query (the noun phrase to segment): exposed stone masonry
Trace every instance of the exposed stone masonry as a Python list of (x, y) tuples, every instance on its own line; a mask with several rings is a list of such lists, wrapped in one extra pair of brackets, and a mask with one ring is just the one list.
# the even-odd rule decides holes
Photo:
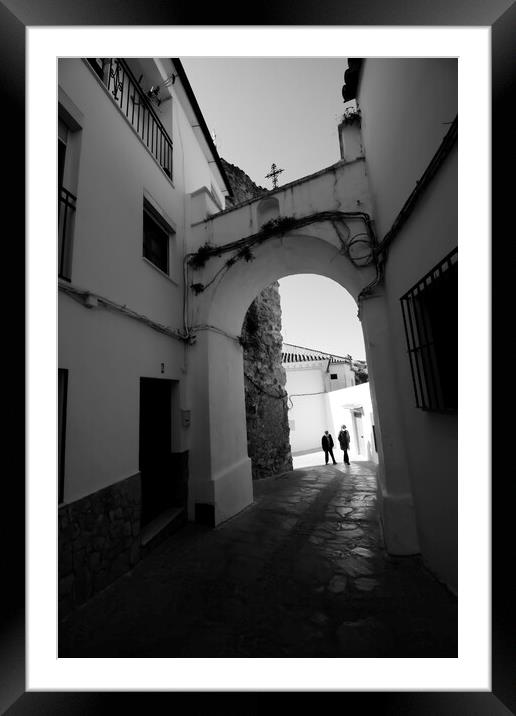
[(69, 504), (59, 507), (58, 518), (59, 612), (61, 617), (102, 589), (126, 572), (140, 560), (140, 530), (141, 490), (140, 473)]
[(251, 305), (246, 315), (242, 333), (244, 344), (244, 370), (248, 447), (248, 454), (252, 461), (252, 470), (254, 480), (293, 469), (289, 435), (287, 396), (285, 390), (286, 374), (281, 362), (282, 349), (280, 297), (278, 288), (279, 284), (276, 282), (263, 291)]
[(268, 191), (266, 188), (256, 185), (245, 172), (238, 167), (230, 163), (223, 159), (221, 161), (233, 191), (233, 198), (226, 197), (226, 208), (230, 208), (238, 204), (266, 193)]
[[(277, 281), (261, 292), (249, 308), (243, 325), (245, 390), (248, 448), (248, 454), (252, 461), (252, 479), (262, 478), (292, 469), (292, 462), (289, 433), (287, 398), (285, 394), (286, 375), (282, 361), (281, 308), (278, 287)], [(238, 167), (222, 160), (223, 165), (232, 187), (234, 198), (226, 201), (227, 208), (267, 193), (267, 189), (258, 186)]]

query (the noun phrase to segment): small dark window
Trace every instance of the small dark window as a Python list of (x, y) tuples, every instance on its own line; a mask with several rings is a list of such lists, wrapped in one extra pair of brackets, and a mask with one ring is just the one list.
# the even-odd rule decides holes
[(68, 370), (64, 369), (58, 369), (58, 467), (58, 502), (62, 504), (64, 497), (64, 482), (65, 452), (66, 421), (67, 401), (68, 377)]
[(453, 412), (457, 411), (458, 359), (458, 271), (457, 248), (436, 266), (402, 297), (401, 301), (407, 345), (412, 375), (416, 406), (424, 410), (440, 412)]
[(334, 380), (337, 379), (338, 379), (338, 375), (334, 373), (330, 374), (330, 379)]
[(157, 218), (156, 213), (147, 202), (144, 203), (143, 224), (143, 256), (165, 273), (169, 274), (169, 246), (170, 232), (162, 222)]

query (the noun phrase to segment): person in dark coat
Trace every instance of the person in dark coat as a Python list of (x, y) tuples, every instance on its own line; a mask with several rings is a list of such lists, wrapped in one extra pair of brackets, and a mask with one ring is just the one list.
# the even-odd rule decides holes
[(334, 443), (331, 434), (326, 430), (321, 440), (322, 448), (325, 454), (325, 464), (328, 464), (328, 458), (330, 454), (334, 465), (336, 462), (333, 453), (333, 449)]
[(348, 453), (348, 451), (350, 444), (350, 438), (349, 433), (346, 428), (346, 425), (342, 425), (341, 429), (339, 433), (338, 438), (340, 446), (344, 453), (344, 463), (348, 465), (350, 464)]

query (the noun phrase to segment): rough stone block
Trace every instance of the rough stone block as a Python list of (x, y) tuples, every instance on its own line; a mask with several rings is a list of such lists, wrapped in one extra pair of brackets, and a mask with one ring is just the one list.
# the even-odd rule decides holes
[(72, 572), (73, 566), (72, 551), (70, 547), (66, 550), (60, 552), (58, 559), (58, 565), (59, 577), (66, 575)]
[(101, 560), (100, 554), (97, 552), (92, 552), (89, 556), (89, 564), (90, 568), (92, 571), (96, 571), (100, 568)]
[(60, 619), (69, 614), (73, 609), (74, 603), (72, 598), (70, 594), (58, 599), (58, 615), (59, 619)]
[(129, 569), (130, 565), (130, 561), (129, 554), (126, 552), (118, 555), (112, 564), (109, 572), (109, 576), (111, 581), (123, 575)]
[(102, 569), (94, 575), (94, 583), (93, 581), (94, 592), (97, 592), (105, 588), (110, 582), (109, 574), (107, 569)]
[(74, 586), (75, 590), (75, 596), (77, 603), (81, 603), (87, 600), (92, 594), (92, 581), (90, 573), (85, 569), (80, 572), (76, 573)]
[(85, 601), (94, 593), (104, 588), (115, 579), (120, 576), (140, 559), (139, 537), (140, 527), (141, 475), (137, 474), (128, 479), (109, 486), (87, 497), (59, 509), (59, 569), (60, 579), (59, 588), (62, 601), (59, 606), (65, 611)]
[(71, 574), (59, 579), (58, 586), (58, 593), (60, 598), (68, 595), (72, 595), (74, 582), (74, 576)]
[(133, 566), (140, 560), (141, 552), (140, 545), (137, 543), (133, 543), (133, 544), (130, 550), (130, 555), (129, 557), (131, 566)]

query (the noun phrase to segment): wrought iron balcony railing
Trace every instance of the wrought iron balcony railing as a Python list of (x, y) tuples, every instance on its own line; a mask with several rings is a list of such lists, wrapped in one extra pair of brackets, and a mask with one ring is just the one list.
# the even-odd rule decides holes
[(120, 58), (87, 58), (89, 63), (105, 85), (120, 109), (129, 121), (141, 139), (156, 159), (166, 174), (172, 179), (173, 144), (171, 139), (153, 107), (150, 100), (134, 76), (126, 62)]
[(76, 205), (77, 198), (73, 194), (61, 186), (59, 200), (58, 225), (59, 264), (58, 269), (59, 278), (70, 280), (71, 276), (71, 265), (72, 251), (73, 233)]

